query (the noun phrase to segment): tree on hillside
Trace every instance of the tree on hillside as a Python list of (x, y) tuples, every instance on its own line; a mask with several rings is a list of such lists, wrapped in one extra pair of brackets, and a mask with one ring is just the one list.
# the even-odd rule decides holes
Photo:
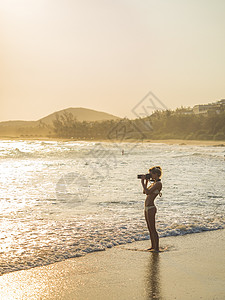
[(66, 112), (65, 111), (62, 115), (56, 114), (56, 117), (54, 121), (53, 119), (53, 130), (56, 135), (57, 136), (59, 137), (70, 138), (76, 135), (77, 125), (78, 121), (77, 121), (76, 117), (74, 117), (72, 113)]

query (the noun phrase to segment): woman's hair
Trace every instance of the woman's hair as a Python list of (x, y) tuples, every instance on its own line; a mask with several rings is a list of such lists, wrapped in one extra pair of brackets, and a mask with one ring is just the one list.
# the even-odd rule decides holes
[(162, 168), (159, 166), (155, 166), (151, 168), (150, 167), (149, 172), (151, 172), (158, 175), (159, 177), (159, 179), (162, 175)]

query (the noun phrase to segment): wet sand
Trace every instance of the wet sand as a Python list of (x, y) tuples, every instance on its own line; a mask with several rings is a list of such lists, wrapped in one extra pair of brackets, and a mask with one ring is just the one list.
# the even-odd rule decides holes
[(225, 229), (212, 231), (181, 236), (160, 238), (160, 246), (169, 248), (164, 252), (156, 253), (129, 250), (126, 248), (144, 250), (150, 246), (150, 241), (140, 241), (115, 247), (101, 252), (91, 253), (82, 257), (69, 259), (51, 265), (5, 274), (0, 277), (0, 291), (1, 299), (63, 299), (67, 300), (74, 299), (110, 299), (163, 299), (167, 300), (178, 299), (225, 299), (225, 289), (224, 285), (225, 275)]

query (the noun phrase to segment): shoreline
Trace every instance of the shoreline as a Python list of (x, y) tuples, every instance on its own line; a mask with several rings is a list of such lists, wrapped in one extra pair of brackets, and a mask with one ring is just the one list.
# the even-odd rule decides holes
[[(143, 252), (150, 244), (149, 240), (135, 242), (118, 246), (99, 252), (90, 253), (82, 257), (69, 259), (49, 265), (0, 275), (1, 299), (46, 299), (50, 300), (63, 299), (67, 300), (78, 299), (103, 299), (164, 299), (168, 300), (177, 299), (201, 299), (208, 300), (225, 298), (224, 280), (225, 272), (225, 257), (223, 251), (225, 244), (225, 228), (220, 230), (210, 231), (179, 236), (165, 237), (160, 239), (160, 246), (168, 247), (166, 251), (159, 253)], [(212, 241), (217, 243), (212, 252)], [(130, 251), (130, 249), (137, 249), (137, 251)]]
[(161, 143), (169, 145), (185, 145), (206, 146), (221, 146), (225, 147), (225, 141), (221, 140), (222, 141), (212, 140), (196, 140), (174, 139), (161, 139), (153, 140), (155, 139), (137, 140), (132, 140), (134, 139), (126, 140), (112, 140), (114, 141), (107, 139), (91, 139), (81, 140), (77, 139), (55, 138), (44, 137), (38, 138), (33, 138), (15, 137), (0, 137), (0, 140), (4, 140), (3, 141), (7, 140), (11, 141), (16, 140), (16, 141), (20, 140), (25, 141), (47, 141), (68, 142), (97, 142), (118, 143)]

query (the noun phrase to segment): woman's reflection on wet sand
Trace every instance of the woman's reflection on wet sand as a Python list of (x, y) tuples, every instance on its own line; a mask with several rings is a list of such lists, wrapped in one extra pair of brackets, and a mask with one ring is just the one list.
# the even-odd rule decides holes
[(154, 299), (159, 300), (163, 299), (161, 297), (160, 278), (160, 257), (159, 253), (151, 253), (150, 257), (149, 258), (149, 263), (147, 264), (146, 273), (146, 300)]

